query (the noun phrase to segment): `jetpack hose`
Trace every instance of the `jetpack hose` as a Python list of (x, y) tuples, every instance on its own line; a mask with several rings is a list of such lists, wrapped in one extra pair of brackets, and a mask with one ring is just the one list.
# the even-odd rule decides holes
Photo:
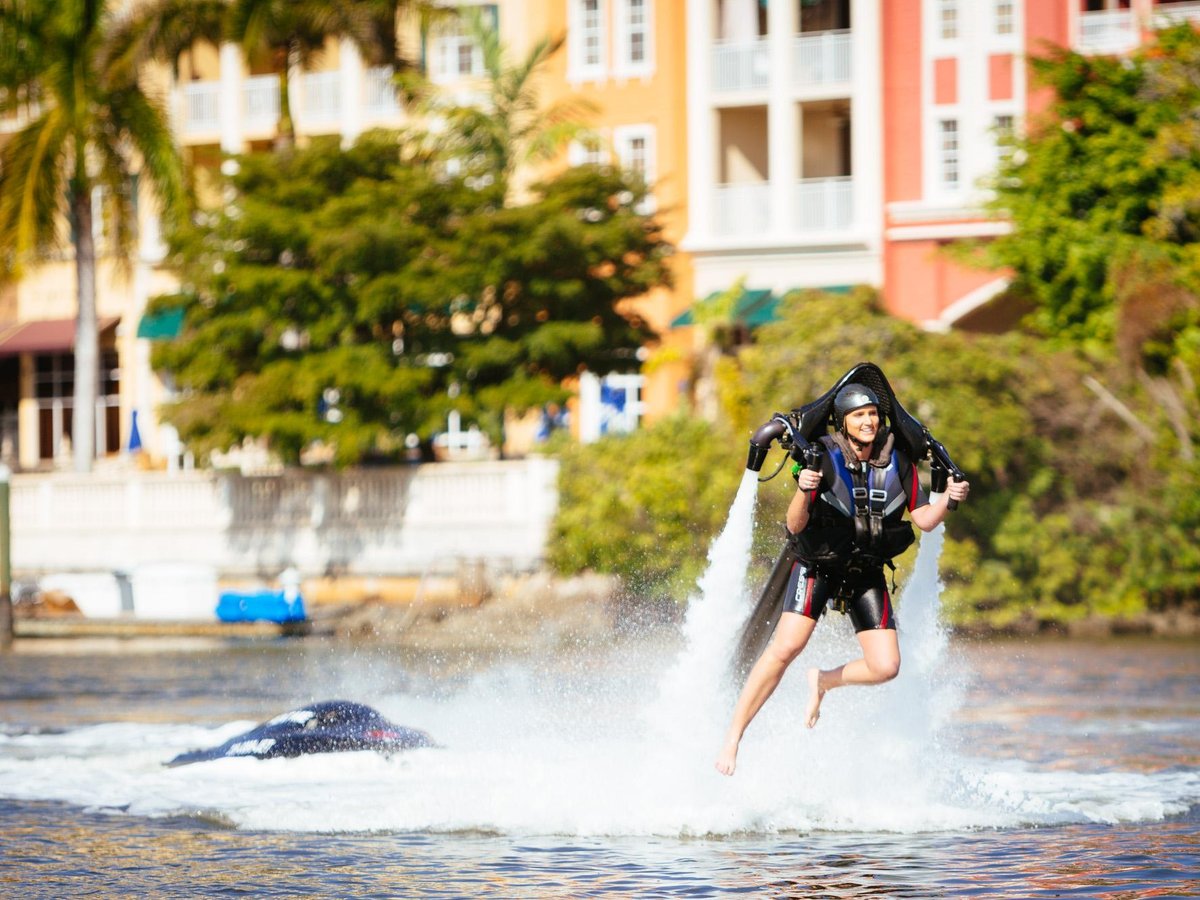
[(744, 681), (754, 663), (768, 644), (775, 626), (779, 621), (785, 602), (786, 587), (794, 565), (799, 561), (789, 540), (785, 545), (764, 585), (754, 608), (743, 627), (733, 661), (732, 677), (739, 684)]

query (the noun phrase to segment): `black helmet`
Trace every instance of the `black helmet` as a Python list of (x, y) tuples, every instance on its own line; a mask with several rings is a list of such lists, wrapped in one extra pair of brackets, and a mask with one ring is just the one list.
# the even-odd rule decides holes
[(848, 383), (837, 394), (834, 401), (835, 421), (836, 427), (841, 428), (844, 422), (844, 418), (847, 413), (872, 405), (879, 407), (879, 401), (877, 396), (870, 388), (858, 383)]

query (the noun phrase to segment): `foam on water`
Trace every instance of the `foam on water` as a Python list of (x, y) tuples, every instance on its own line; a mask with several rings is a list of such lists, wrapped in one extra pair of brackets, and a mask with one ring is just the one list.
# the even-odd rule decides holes
[(1194, 770), (1155, 773), (1047, 771), (969, 753), (945, 736), (967, 681), (961, 663), (952, 658), (938, 615), (941, 530), (923, 536), (916, 564), (899, 604), (904, 664), (897, 680), (879, 688), (841, 690), (828, 695), (818, 728), (803, 728), (804, 666), (831, 666), (857, 655), (858, 647), (845, 616), (825, 616), (809, 647), (746, 734), (735, 778), (718, 776), (712, 765), (738, 686), (724, 682), (730, 654), (749, 606), (746, 581), (757, 484), (747, 475), (691, 602), (677, 653), (664, 659), (645, 647), (503, 666), (480, 673), (450, 696), (360, 695), (392, 720), (428, 730), (443, 746), (385, 758), (372, 753), (328, 754), (289, 760), (227, 759), (170, 769), (161, 764), (182, 750), (219, 744), (255, 724), (237, 721), (214, 728), (181, 725), (110, 723), (54, 734), (0, 735), (0, 797), (65, 801), (82, 807), (144, 816), (205, 815), (245, 828), (304, 831), (488, 831), (509, 834), (636, 835), (713, 835), (814, 829), (921, 831), (1078, 822), (1150, 821), (1183, 812), (1200, 801), (1200, 776)]

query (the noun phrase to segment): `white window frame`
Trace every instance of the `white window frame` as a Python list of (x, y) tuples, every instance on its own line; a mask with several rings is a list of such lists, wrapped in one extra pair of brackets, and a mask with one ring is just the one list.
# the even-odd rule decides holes
[[(1004, 38), (1009, 38), (1016, 34), (1018, 25), (1017, 6), (1016, 0), (993, 0), (992, 9), (992, 34), (997, 37)], [(1007, 30), (1000, 30), (1003, 23), (1007, 23)], [(1004, 14), (1002, 10), (1008, 10)]]
[[(939, 192), (950, 195), (959, 195), (963, 189), (963, 166), (964, 160), (962, 118), (956, 115), (939, 115), (935, 122), (934, 131), (936, 140), (935, 147), (935, 164), (936, 182)], [(949, 152), (945, 142), (949, 132), (946, 126), (953, 123), (954, 147)], [(947, 163), (953, 163), (954, 177), (953, 182), (947, 179)]]
[[(642, 21), (636, 30), (632, 21), (634, 9), (634, 0), (614, 0), (616, 61), (615, 74), (621, 77), (647, 77), (653, 74), (655, 65), (654, 29), (655, 17), (654, 0), (637, 0), (641, 5)], [(639, 32), (643, 37), (643, 59), (636, 61), (632, 59), (633, 36)]]
[(1010, 136), (1017, 137), (1020, 133), (1020, 121), (1014, 109), (1008, 108), (997, 108), (992, 111), (990, 118), (990, 127), (989, 131), (992, 141), (994, 166), (998, 167), (1012, 151), (1012, 147), (1006, 148), (1001, 146), (1000, 142), (1002, 135), (1000, 120), (1005, 118), (1009, 120), (1008, 128)]
[[(430, 80), (434, 83), (443, 85), (481, 78), (484, 74), (482, 50), (465, 32), (464, 23), (454, 18), (444, 22), (440, 22), (431, 27), (428, 34), (427, 53)], [(459, 53), (468, 47), (471, 53), (471, 63), (469, 72), (461, 72), (459, 65)]]
[(593, 132), (588, 135), (571, 141), (568, 147), (568, 162), (572, 167), (591, 164), (603, 166), (610, 164), (611, 156), (608, 144), (603, 134), (599, 132)]
[[(963, 19), (961, 6), (958, 0), (935, 0), (934, 9), (935, 18), (933, 24), (935, 34), (938, 40), (947, 42), (959, 40), (962, 34)], [(947, 14), (948, 12), (953, 22), (953, 34), (946, 34)]]
[(653, 213), (657, 207), (656, 200), (653, 193), (657, 174), (657, 151), (656, 128), (650, 124), (635, 124), (615, 127), (613, 131), (613, 146), (616, 158), (623, 169), (633, 172), (632, 157), (633, 144), (640, 139), (643, 143), (643, 169), (641, 174), (647, 188), (647, 194), (643, 202), (638, 205), (637, 212), (645, 215)]
[[(609, 7), (608, 0), (568, 0), (568, 79), (575, 82), (584, 81), (597, 81), (606, 78), (608, 73), (608, 23)], [(591, 61), (585, 60), (585, 49), (588, 38), (586, 28), (584, 3), (594, 2), (596, 6), (595, 34), (598, 48), (598, 59)]]

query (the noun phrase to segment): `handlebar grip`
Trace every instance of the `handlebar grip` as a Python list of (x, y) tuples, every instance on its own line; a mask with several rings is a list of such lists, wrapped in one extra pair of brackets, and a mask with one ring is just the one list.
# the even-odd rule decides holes
[[(949, 499), (947, 505), (948, 510), (952, 511), (958, 509), (959, 502), (954, 499)], [(957, 474), (953, 476), (953, 481), (958, 482), (964, 480), (964, 476)]]

